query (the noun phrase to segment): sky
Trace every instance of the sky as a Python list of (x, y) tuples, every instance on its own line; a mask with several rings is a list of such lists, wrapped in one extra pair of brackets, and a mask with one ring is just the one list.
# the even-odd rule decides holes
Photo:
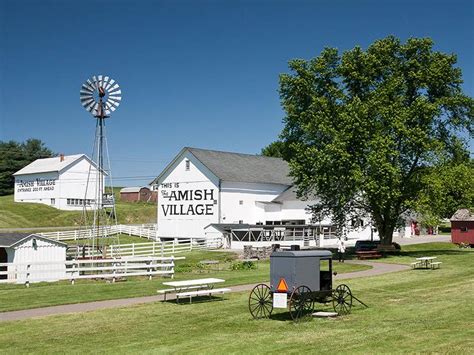
[(411, 37), (431, 37), (435, 43), (435, 50), (458, 55), (458, 65), (463, 71), (465, 93), (474, 97), (474, 1), (415, 1), (390, 1), (370, 0), (350, 1), (210, 0), (179, 1), (68, 0), (0, 0), (0, 140), (24, 141), (29, 138), (40, 138), (54, 153), (91, 155), (94, 141), (95, 119), (80, 105), (79, 92), (82, 82), (96, 74), (109, 75), (121, 85), (123, 98), (121, 105), (106, 122), (108, 146), (115, 186), (144, 186), (154, 179), (184, 146), (254, 154), (277, 138), (283, 126), (283, 117), (278, 90), (279, 74), (288, 72), (288, 61), (295, 58), (311, 59), (319, 54), (324, 47), (336, 47), (342, 52), (360, 44), (364, 49), (375, 40), (394, 35), (404, 41)]

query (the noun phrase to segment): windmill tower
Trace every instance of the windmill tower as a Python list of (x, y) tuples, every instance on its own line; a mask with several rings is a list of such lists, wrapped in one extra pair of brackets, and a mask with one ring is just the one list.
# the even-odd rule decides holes
[(82, 86), (80, 92), (80, 100), (83, 107), (92, 114), (96, 121), (95, 138), (93, 148), (92, 159), (97, 165), (94, 170), (90, 167), (88, 172), (85, 197), (93, 188), (94, 198), (89, 205), (84, 202), (83, 209), (83, 226), (90, 229), (89, 245), (93, 251), (98, 249), (103, 252), (105, 244), (114, 245), (119, 245), (118, 235), (112, 232), (112, 226), (117, 226), (117, 219), (113, 189), (112, 178), (106, 133), (106, 121), (121, 103), (121, 91), (117, 82), (108, 76), (98, 75), (87, 80)]

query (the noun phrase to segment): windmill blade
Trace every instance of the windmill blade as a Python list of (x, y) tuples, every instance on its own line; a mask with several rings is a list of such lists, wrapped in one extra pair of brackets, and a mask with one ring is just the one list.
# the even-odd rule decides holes
[(106, 104), (106, 108), (112, 112), (116, 110), (116, 107), (110, 103), (108, 101)]
[(117, 108), (120, 104), (120, 102), (115, 101), (109, 97), (109, 100), (108, 98), (107, 103), (115, 105)]
[(110, 79), (110, 80), (106, 86), (105, 89), (108, 93), (109, 90), (115, 82), (113, 79)]
[(91, 79), (88, 79), (87, 82), (92, 89), (92, 91), (96, 90), (97, 89), (95, 85), (95, 82), (91, 81)]
[(106, 76), (105, 75), (103, 82), (103, 88), (107, 91), (106, 87), (108, 86), (108, 82), (110, 79), (110, 77)]
[(87, 92), (92, 94), (94, 90), (89, 86), (85, 83), (84, 83), (81, 88), (81, 92)]
[[(102, 75), (94, 75), (83, 83), (80, 90), (80, 101), (82, 106), (89, 112), (96, 116), (100, 114), (110, 115), (119, 106), (122, 99), (121, 95), (122, 93), (118, 84), (115, 80), (108, 76)], [(107, 99), (103, 98), (103, 105), (102, 110), (99, 104), (99, 99), (97, 96), (97, 92), (100, 87), (104, 89), (107, 95)]]
[(81, 100), (81, 105), (82, 103), (83, 107), (87, 108), (87, 105), (88, 107), (91, 103), (95, 102), (93, 98), (90, 98), (90, 99), (82, 101)]

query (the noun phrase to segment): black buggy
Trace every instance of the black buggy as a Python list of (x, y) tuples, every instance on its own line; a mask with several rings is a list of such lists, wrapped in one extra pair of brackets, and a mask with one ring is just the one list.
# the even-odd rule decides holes
[(291, 318), (296, 321), (313, 313), (315, 302), (322, 303), (332, 303), (334, 309), (340, 316), (351, 312), (353, 298), (361, 302), (355, 298), (347, 285), (342, 284), (332, 289), (332, 252), (324, 250), (310, 250), (306, 251), (292, 250), (285, 251), (277, 250), (270, 255), (270, 286), (263, 284), (256, 285), (252, 290), (249, 297), (249, 311), (255, 319), (269, 318), (274, 308), (288, 308)]

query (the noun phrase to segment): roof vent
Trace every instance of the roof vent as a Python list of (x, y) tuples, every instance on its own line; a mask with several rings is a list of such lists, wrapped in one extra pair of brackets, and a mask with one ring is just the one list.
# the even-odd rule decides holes
[(59, 159), (60, 157), (60, 162), (63, 162), (65, 157), (64, 158), (64, 154), (60, 154)]

